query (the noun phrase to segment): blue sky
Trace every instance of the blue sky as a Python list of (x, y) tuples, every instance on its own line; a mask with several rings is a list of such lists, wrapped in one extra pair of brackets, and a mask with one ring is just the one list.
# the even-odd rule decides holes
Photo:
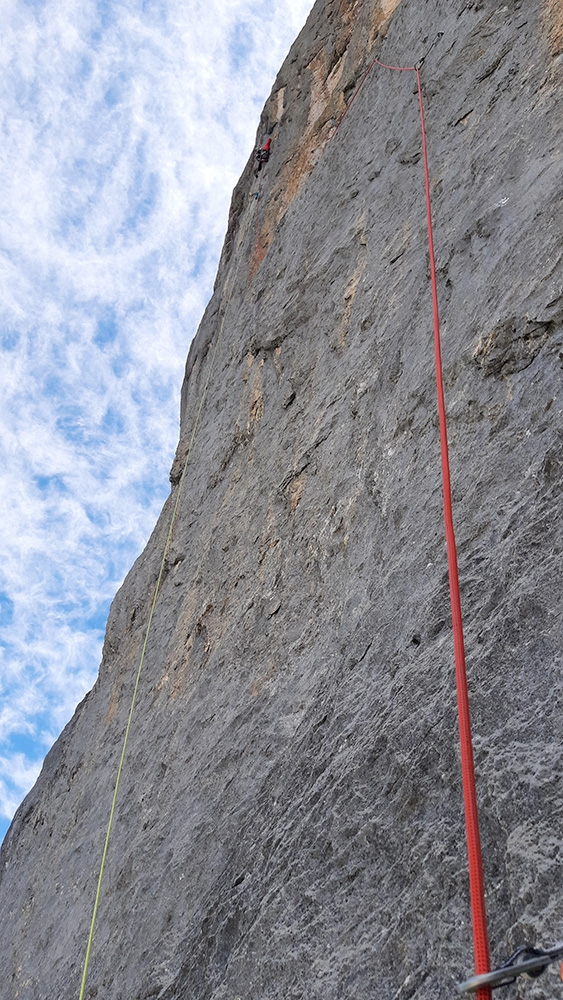
[(179, 396), (186, 354), (211, 290), (225, 229), (231, 192), (252, 148), (259, 115), (281, 62), (312, 7), (313, 0), (33, 0), (3, 0), (0, 53), (0, 491), (0, 837), (39, 772), (44, 755), (96, 677), (109, 604), (127, 570), (144, 545), (169, 489), (168, 474), (178, 435)]

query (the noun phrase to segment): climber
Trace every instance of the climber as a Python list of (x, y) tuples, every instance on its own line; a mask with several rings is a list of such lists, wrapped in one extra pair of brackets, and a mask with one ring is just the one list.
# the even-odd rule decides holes
[(262, 147), (256, 149), (255, 153), (256, 165), (255, 163), (254, 174), (256, 178), (259, 172), (262, 168), (263, 164), (268, 162), (270, 155), (270, 148), (272, 140), (270, 136)]

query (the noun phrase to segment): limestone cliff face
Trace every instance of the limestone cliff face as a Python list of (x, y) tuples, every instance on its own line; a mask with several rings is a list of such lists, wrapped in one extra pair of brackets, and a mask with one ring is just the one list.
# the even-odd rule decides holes
[[(563, 462), (562, 71), (563, 10), (560, 3), (429, 0), (318, 2), (279, 74), (257, 133), (274, 137), (258, 200), (250, 162), (237, 186), (216, 287), (189, 355), (172, 492), (146, 550), (130, 572), (112, 607), (99, 679), (49, 755), (2, 848), (0, 882), (0, 996), (6, 1000), (76, 999), (115, 773), (147, 616), (184, 455), (220, 326), (222, 339), (190, 465), (150, 642), (119, 799), (86, 996), (129, 1000), (450, 999), (454, 981), (472, 970), (472, 958), (450, 620), (443, 530), (420, 137), (413, 76), (374, 69), (338, 131), (333, 131), (372, 57), (411, 66), (443, 30), (422, 69), (428, 125), (453, 483), (493, 958), (501, 958), (523, 940), (547, 943), (563, 938), (562, 829), (563, 792), (561, 519)], [(552, 971), (511, 994), (550, 999), (563, 994)]]

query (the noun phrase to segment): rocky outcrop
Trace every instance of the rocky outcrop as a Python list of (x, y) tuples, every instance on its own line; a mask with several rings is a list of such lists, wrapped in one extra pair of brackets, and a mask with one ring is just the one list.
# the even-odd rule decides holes
[[(230, 1000), (451, 998), (454, 981), (473, 968), (439, 461), (419, 122), (412, 75), (374, 69), (339, 129), (337, 125), (372, 57), (411, 66), (444, 31), (422, 67), (429, 140), (453, 482), (492, 951), (500, 959), (523, 940), (549, 943), (563, 937), (560, 816), (563, 804), (561, 520), (563, 319), (561, 141), (561, 5), (550, 0), (500, 5), (489, 0), (404, 0), (393, 3), (319, 0), (277, 78), (257, 135), (272, 134), (272, 156), (257, 188), (250, 160), (235, 191), (216, 287), (188, 357), (172, 493), (151, 538), (112, 605), (99, 678), (46, 760), (41, 776), (14, 819), (0, 856), (1, 997), (28, 1000), (76, 997), (116, 768), (147, 616), (187, 446), (219, 330), (221, 342), (190, 464), (149, 643), (108, 860), (86, 996), (135, 999)], [(526, 987), (526, 996), (547, 1000), (561, 990), (552, 971)]]

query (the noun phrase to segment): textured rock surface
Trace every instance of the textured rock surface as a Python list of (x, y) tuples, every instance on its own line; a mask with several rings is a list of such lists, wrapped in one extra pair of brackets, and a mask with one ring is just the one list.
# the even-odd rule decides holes
[[(493, 957), (501, 957), (524, 939), (547, 943), (563, 938), (562, 837), (563, 790), (561, 521), (563, 456), (562, 99), (563, 10), (560, 3), (429, 0), (319, 2), (275, 81), (258, 133), (276, 136), (257, 204), (250, 161), (236, 190), (216, 288), (188, 357), (179, 450), (170, 478), (177, 483), (218, 328), (223, 333), (156, 614), (121, 788), (86, 996), (131, 1000), (248, 1000), (448, 998), (472, 961), (451, 636), (444, 546), (419, 124), (413, 76), (375, 69), (334, 138), (334, 128), (373, 54), (395, 64), (413, 64), (440, 30), (445, 34), (424, 65), (452, 468)], [(2, 849), (0, 881), (0, 996), (9, 1000), (76, 998), (116, 765), (146, 621), (176, 486), (152, 537), (113, 603), (99, 678), (46, 760), (41, 777), (18, 812)], [(504, 994), (545, 999), (563, 995), (554, 971)]]

